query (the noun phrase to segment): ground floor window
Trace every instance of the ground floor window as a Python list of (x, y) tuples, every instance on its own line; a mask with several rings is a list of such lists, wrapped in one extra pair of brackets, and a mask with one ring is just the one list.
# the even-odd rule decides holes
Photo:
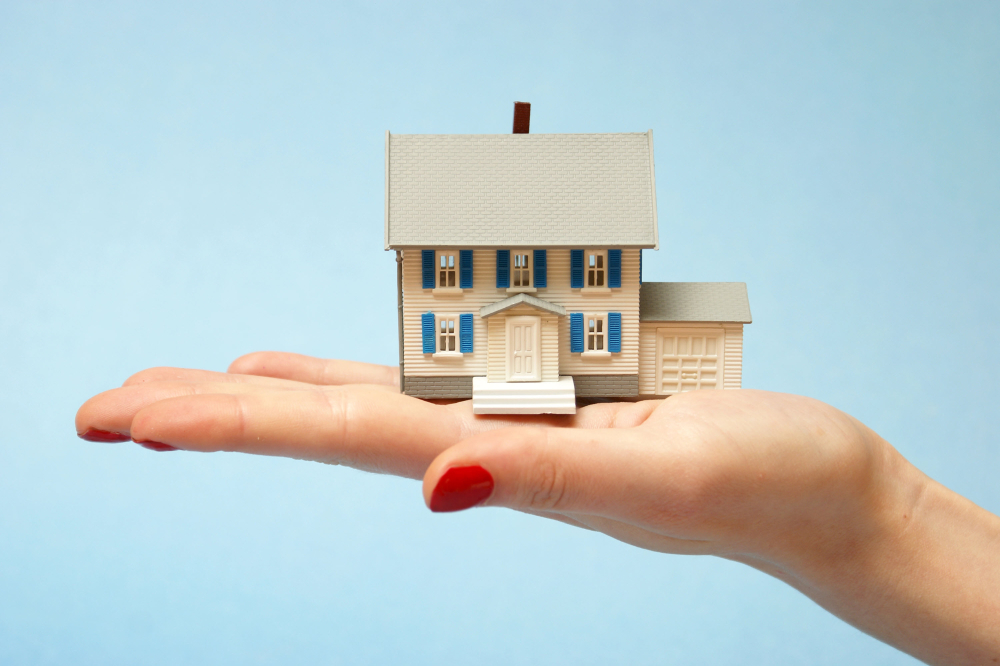
[(587, 328), (587, 332), (586, 351), (606, 351), (606, 345), (607, 319), (607, 314), (589, 314), (585, 316)]
[(457, 341), (457, 334), (458, 330), (457, 323), (458, 317), (454, 315), (440, 315), (438, 318), (438, 327), (439, 331), (437, 352), (454, 352), (458, 350)]

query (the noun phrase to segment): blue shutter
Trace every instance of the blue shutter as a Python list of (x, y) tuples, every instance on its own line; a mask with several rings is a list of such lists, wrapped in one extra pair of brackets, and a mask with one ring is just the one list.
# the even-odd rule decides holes
[(423, 353), (435, 353), (435, 316), (433, 312), (427, 312), (422, 315), (422, 331)]
[(545, 249), (540, 250), (534, 250), (534, 284), (535, 288), (547, 288), (547, 254)]
[(459, 333), (460, 351), (463, 353), (473, 353), (473, 315), (470, 313), (464, 313), (459, 315)]
[(583, 313), (570, 313), (570, 338), (571, 352), (575, 353), (584, 351), (584, 330)]
[(621, 288), (621, 263), (622, 251), (619, 249), (608, 249), (608, 269), (609, 273), (608, 280), (608, 284), (610, 288)]
[(435, 286), (435, 250), (421, 250), (422, 260), (422, 279), (423, 289), (433, 289)]
[(510, 250), (497, 250), (496, 271), (496, 285), (498, 289), (504, 288), (508, 288), (510, 284), (509, 268), (510, 260)]
[(460, 250), (460, 287), (463, 289), (471, 289), (473, 286), (473, 250)]
[(583, 267), (584, 259), (584, 252), (581, 248), (580, 250), (571, 250), (571, 288), (583, 288), (584, 284), (584, 271)]
[(615, 312), (608, 312), (608, 351), (612, 353), (620, 353), (621, 349), (621, 313)]

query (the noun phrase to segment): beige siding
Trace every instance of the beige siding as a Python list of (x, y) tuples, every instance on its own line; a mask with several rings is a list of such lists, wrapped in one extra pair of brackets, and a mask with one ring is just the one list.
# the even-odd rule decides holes
[(505, 321), (501, 315), (487, 319), (488, 333), (488, 361), (487, 376), (489, 382), (502, 382), (506, 380), (505, 334), (506, 336)]
[(542, 340), (542, 381), (559, 381), (559, 355), (558, 351), (559, 341), (559, 317), (543, 317), (541, 334)]
[[(499, 313), (487, 320), (480, 319), (479, 308), (511, 295), (504, 289), (496, 289), (496, 249), (474, 251), (474, 288), (457, 295), (441, 295), (422, 288), (421, 255), (419, 250), (403, 251), (403, 314), (405, 375), (410, 376), (487, 376), (491, 379), (506, 374), (503, 356), (497, 361), (488, 351), (499, 340), (503, 344), (503, 313)], [(569, 317), (556, 317), (557, 339), (551, 336), (552, 323), (543, 322), (543, 380), (561, 375), (636, 374), (638, 370), (639, 327), (638, 322), (639, 287), (639, 250), (622, 250), (622, 287), (607, 294), (584, 294), (578, 289), (570, 289), (570, 250), (550, 248), (547, 252), (547, 287), (532, 295), (565, 307), (568, 312), (622, 312), (622, 351), (609, 359), (585, 360), (569, 351)], [(436, 359), (422, 352), (421, 315), (429, 311), (452, 314), (474, 313), (474, 352), (457, 359)], [(558, 351), (558, 367), (550, 356), (554, 345)], [(495, 323), (487, 333), (487, 321), (498, 320), (500, 328)], [(552, 319), (535, 310), (546, 319)]]
[(640, 325), (639, 362), (639, 395), (653, 395), (656, 391), (655, 385), (656, 377), (656, 329), (665, 324), (644, 322)]
[(724, 374), (723, 389), (741, 389), (742, 369), (743, 337), (743, 324), (729, 324), (725, 327), (724, 357), (723, 361), (724, 367)]
[(656, 394), (657, 329), (668, 329), (681, 331), (695, 329), (720, 329), (723, 333), (722, 354), (720, 372), (722, 383), (721, 387), (725, 389), (741, 389), (743, 329), (743, 324), (731, 324), (688, 322), (642, 322), (640, 330), (639, 395), (652, 395)]

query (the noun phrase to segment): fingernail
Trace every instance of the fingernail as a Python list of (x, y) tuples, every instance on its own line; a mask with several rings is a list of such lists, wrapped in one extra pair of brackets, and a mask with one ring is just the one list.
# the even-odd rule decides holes
[(179, 450), (178, 448), (170, 445), (150, 440), (140, 441), (132, 439), (132, 441), (149, 450), (160, 452), (175, 451)]
[(480, 465), (450, 468), (442, 475), (432, 493), (430, 503), (430, 509), (434, 512), (454, 512), (474, 507), (486, 499), (492, 494), (494, 487), (494, 480), (490, 473)]
[(79, 438), (93, 442), (125, 442), (131, 439), (129, 435), (120, 433), (95, 429), (88, 429), (82, 433), (77, 433)]

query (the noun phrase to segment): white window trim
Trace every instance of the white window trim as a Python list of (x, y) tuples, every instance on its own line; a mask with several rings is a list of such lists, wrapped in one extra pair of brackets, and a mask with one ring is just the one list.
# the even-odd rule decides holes
[[(461, 347), (461, 322), (459, 313), (449, 313), (434, 313), (435, 319), (435, 351), (433, 355), (433, 359), (456, 359), (461, 358), (465, 355), (460, 351)], [(453, 320), (455, 323), (454, 335), (455, 343), (455, 351), (444, 350), (440, 350), (441, 338), (440, 324), (441, 320)]]
[[(592, 312), (590, 313), (584, 313), (584, 350), (582, 353), (582, 358), (611, 358), (611, 353), (608, 349), (608, 322), (609, 316), (607, 312)], [(590, 336), (591, 335), (589, 325), (591, 319), (602, 321), (602, 332), (596, 335), (603, 336), (603, 349), (599, 350), (589, 350)]]
[[(537, 289), (535, 286), (535, 276), (534, 255), (533, 250), (527, 249), (509, 249), (510, 256), (509, 267), (509, 282), (510, 286), (506, 288), (506, 293), (536, 293)], [(526, 255), (528, 264), (527, 267), (529, 274), (529, 286), (514, 286), (515, 259), (515, 255)]]
[[(460, 287), (461, 281), (461, 255), (459, 250), (435, 250), (434, 275), (434, 282), (435, 286), (432, 290), (432, 294), (437, 295), (457, 295), (462, 294), (464, 290)], [(455, 286), (440, 286), (441, 257), (454, 256), (454, 264)]]
[[(599, 250), (595, 249), (584, 250), (584, 285), (582, 291), (584, 293), (610, 293), (609, 280), (608, 253), (606, 249)], [(602, 257), (603, 268), (599, 269), (603, 272), (604, 278), (604, 286), (589, 286), (590, 269), (590, 259), (591, 255)]]

